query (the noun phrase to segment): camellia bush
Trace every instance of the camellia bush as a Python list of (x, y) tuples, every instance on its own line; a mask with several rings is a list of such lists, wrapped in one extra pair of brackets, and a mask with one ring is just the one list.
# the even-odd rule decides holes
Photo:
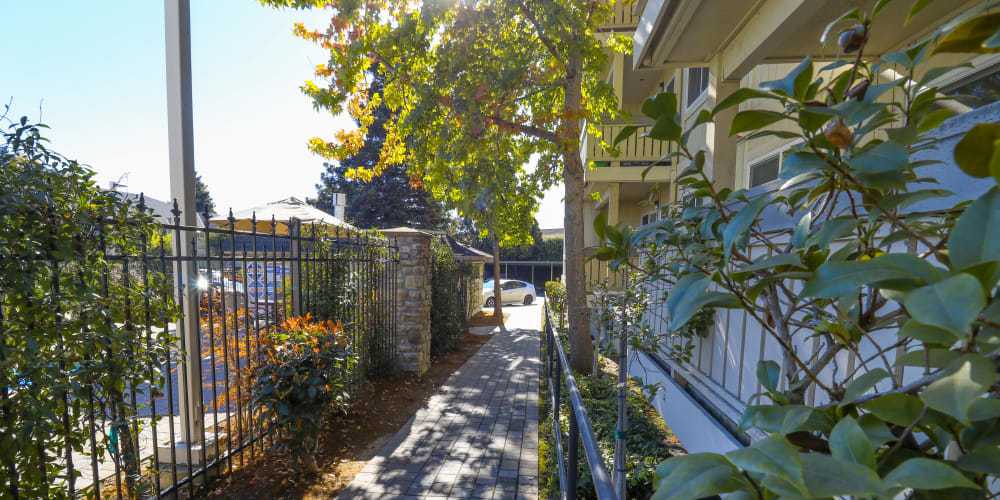
[(308, 315), (301, 318), (289, 318), (279, 328), (267, 332), (262, 339), (261, 353), (262, 359), (254, 369), (252, 398), (255, 406), (260, 408), (259, 419), (268, 431), (276, 436), (274, 451), (289, 453), (295, 462), (303, 464), (307, 472), (314, 473), (319, 471), (315, 456), (323, 423), (330, 414), (345, 409), (350, 399), (350, 372), (356, 361), (349, 337), (338, 323), (313, 321)]
[[(730, 498), (993, 498), (1000, 469), (1000, 407), (997, 365), (1000, 354), (1000, 189), (1000, 123), (979, 123), (966, 132), (954, 149), (954, 165), (982, 184), (975, 199), (944, 207), (948, 193), (922, 174), (939, 142), (933, 131), (955, 112), (939, 104), (949, 99), (927, 84), (954, 68), (936, 68), (918, 73), (915, 68), (934, 54), (994, 52), (1000, 35), (1000, 15), (981, 10), (965, 16), (953, 28), (878, 60), (865, 60), (864, 49), (872, 29), (895, 29), (894, 20), (876, 19), (886, 0), (878, 0), (869, 12), (853, 9), (828, 26), (823, 40), (845, 58), (819, 67), (807, 58), (784, 78), (762, 84), (760, 89), (741, 88), (698, 116), (689, 129), (681, 126), (676, 95), (666, 92), (644, 102), (643, 112), (656, 122), (647, 136), (678, 143), (675, 159), (690, 163), (676, 180), (693, 197), (708, 203), (675, 206), (664, 220), (638, 230), (595, 223), (595, 230), (608, 244), (595, 257), (630, 269), (635, 286), (665, 285), (669, 290), (664, 302), (669, 342), (706, 306), (744, 310), (780, 348), (780, 359), (759, 362), (757, 373), (763, 392), (752, 399), (739, 424), (742, 431), (754, 426), (769, 436), (727, 454), (700, 453), (669, 459), (657, 467), (655, 498), (690, 499), (728, 493)], [(735, 113), (730, 132), (752, 138), (776, 136), (797, 141), (781, 162), (782, 189), (750, 198), (746, 190), (719, 189), (705, 170), (705, 151), (690, 151), (685, 144), (693, 129), (715, 120), (719, 112), (746, 103), (771, 102), (771, 109), (748, 108)], [(780, 228), (763, 224), (767, 213), (790, 216), (794, 223)], [(648, 349), (651, 342), (639, 328), (633, 346)], [(890, 65), (903, 77), (886, 81), (881, 75)], [(628, 264), (635, 252), (647, 256), (641, 265)], [(919, 211), (917, 204), (937, 201), (933, 211)], [(912, 8), (914, 14), (930, 2), (918, 0)], [(807, 340), (818, 349), (799, 349)], [(857, 366), (842, 363), (851, 354)]]
[[(0, 498), (68, 498), (71, 484), (82, 474), (78, 467), (71, 475), (65, 461), (73, 452), (111, 456), (126, 475), (126, 485), (133, 493), (143, 489), (137, 443), (140, 424), (131, 401), (134, 393), (145, 394), (146, 401), (161, 396), (153, 387), (163, 387), (169, 346), (175, 341), (164, 326), (178, 317), (169, 280), (162, 273), (147, 269), (139, 276), (134, 269), (110, 260), (107, 255), (136, 256), (149, 251), (158, 233), (159, 223), (125, 198), (97, 188), (91, 170), (48, 149), (43, 127), (22, 119), (6, 128), (0, 147), (0, 349)], [(161, 326), (149, 330), (145, 324)]]

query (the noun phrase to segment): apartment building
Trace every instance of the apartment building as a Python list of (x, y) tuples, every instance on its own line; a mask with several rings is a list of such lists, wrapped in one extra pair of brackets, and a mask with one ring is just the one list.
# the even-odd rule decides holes
[[(836, 56), (836, 43), (824, 49), (819, 41), (826, 24), (852, 8), (870, 9), (875, 0), (641, 0), (624, 8), (631, 11), (612, 29), (632, 34), (633, 54), (615, 54), (606, 78), (614, 85), (623, 109), (631, 113), (631, 122), (605, 123), (599, 128), (609, 143), (626, 124), (648, 124), (640, 109), (644, 99), (663, 91), (677, 92), (683, 121), (690, 124), (701, 109), (708, 109), (737, 89), (784, 77), (805, 55), (821, 63)], [(755, 324), (739, 311), (721, 311), (707, 336), (699, 340), (693, 360), (683, 365), (644, 355), (629, 367), (633, 375), (663, 386), (653, 403), (690, 452), (723, 451), (746, 445), (764, 434), (736, 432), (736, 421), (758, 388), (754, 372), (758, 359), (776, 359), (778, 351)], [(591, 167), (586, 174), (587, 187), (595, 201), (587, 205), (586, 221), (603, 212), (611, 224), (622, 222), (635, 227), (657, 221), (661, 207), (683, 196), (673, 181), (686, 164), (662, 159), (675, 145), (634, 136), (622, 143), (617, 157), (604, 151), (594, 136), (587, 135), (583, 156)], [(688, 149), (706, 151), (708, 171), (719, 187), (750, 188), (750, 196), (779, 189), (782, 152), (796, 144), (793, 140), (770, 137), (754, 139), (729, 135), (731, 118), (739, 110), (766, 106), (752, 102), (719, 114), (716, 123), (701, 127), (691, 136)], [(1000, 54), (970, 58), (934, 56), (919, 71), (968, 61), (974, 64), (938, 76), (928, 86), (950, 95), (975, 95), (949, 103), (959, 113), (938, 128), (943, 147), (929, 154), (950, 163), (954, 142), (975, 123), (1000, 121)], [(864, 54), (872, 59), (896, 51), (928, 36), (982, 2), (951, 0), (934, 2), (904, 26), (911, 1), (898, 0), (887, 5), (878, 20)], [(943, 186), (957, 194), (941, 206), (980, 195), (986, 188), (947, 165), (928, 168), (924, 175), (938, 177)], [(591, 284), (609, 278), (613, 285), (621, 282), (600, 263), (587, 264)], [(585, 235), (588, 246), (600, 243), (590, 227)], [(900, 76), (888, 68), (880, 77), (890, 82)], [(947, 169), (949, 176), (936, 176)]]

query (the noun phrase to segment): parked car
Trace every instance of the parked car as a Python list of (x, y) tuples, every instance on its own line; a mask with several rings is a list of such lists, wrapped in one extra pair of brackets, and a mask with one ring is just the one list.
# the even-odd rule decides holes
[[(520, 303), (526, 305), (530, 305), (537, 296), (534, 286), (529, 283), (516, 280), (500, 280), (501, 294), (502, 303), (509, 304)], [(489, 308), (495, 306), (494, 284), (494, 280), (484, 282), (483, 289), (484, 307)]]

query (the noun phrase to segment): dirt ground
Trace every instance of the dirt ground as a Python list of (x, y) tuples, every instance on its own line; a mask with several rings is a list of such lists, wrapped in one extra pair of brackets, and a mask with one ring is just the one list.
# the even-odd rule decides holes
[[(468, 322), (469, 327), (488, 326), (495, 326), (500, 324), (495, 316), (493, 310), (479, 310)], [(510, 313), (503, 313), (504, 323), (510, 317)]]
[(447, 379), (491, 337), (467, 334), (465, 344), (460, 350), (433, 358), (431, 368), (422, 377), (404, 376), (374, 380), (348, 415), (332, 418), (327, 422), (321, 438), (320, 454), (316, 457), (322, 471), (319, 475), (310, 477), (293, 470), (281, 456), (265, 456), (220, 481), (201, 497), (216, 499), (330, 499), (343, 489), (388, 440), (400, 429)]

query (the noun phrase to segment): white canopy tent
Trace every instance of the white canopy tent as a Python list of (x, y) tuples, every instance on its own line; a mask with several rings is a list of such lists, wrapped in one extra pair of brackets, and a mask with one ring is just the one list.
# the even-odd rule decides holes
[[(270, 233), (272, 218), (275, 222), (275, 234), (288, 234), (288, 226), (292, 218), (300, 220), (303, 226), (314, 225), (328, 229), (337, 229), (356, 230), (355, 227), (328, 213), (318, 209), (295, 197), (289, 198), (242, 210), (233, 213), (235, 229), (242, 231), (249, 231), (253, 230), (252, 219), (255, 215), (257, 221), (256, 230), (262, 233)], [(229, 221), (228, 216), (220, 217), (210, 221), (224, 228), (229, 228)]]

